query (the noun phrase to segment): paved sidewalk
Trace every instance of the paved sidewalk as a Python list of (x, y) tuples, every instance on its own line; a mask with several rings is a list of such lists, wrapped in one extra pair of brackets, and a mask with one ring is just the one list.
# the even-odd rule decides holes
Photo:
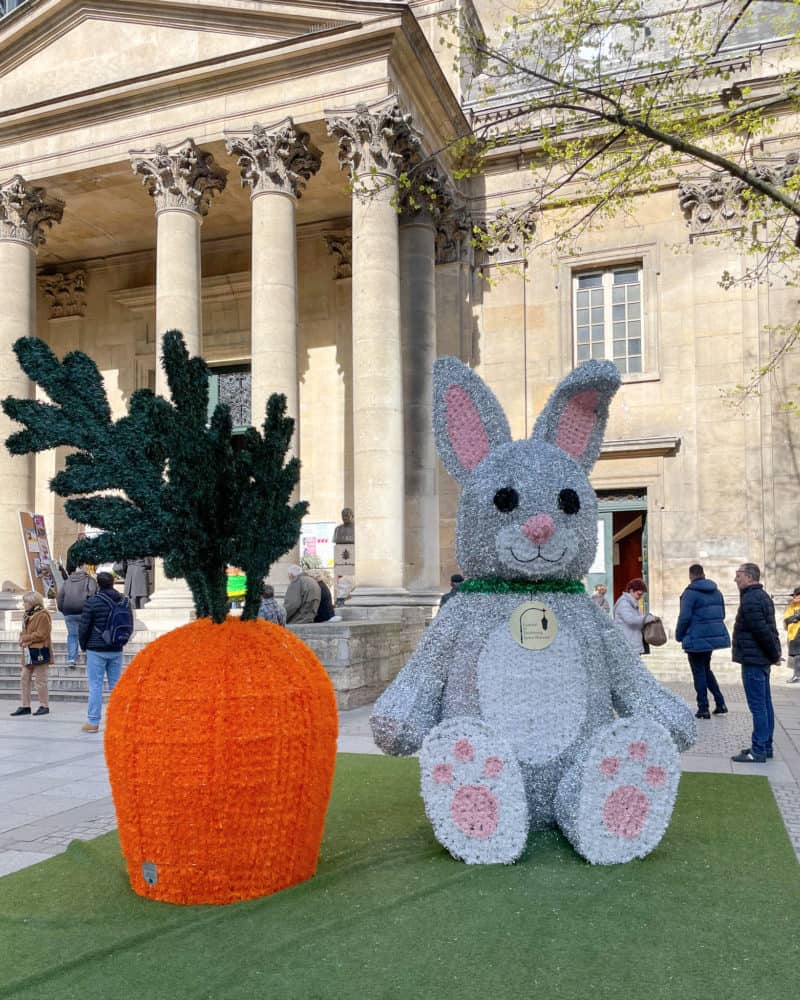
[[(82, 734), (79, 729), (86, 716), (83, 705), (55, 702), (50, 717), (9, 718), (15, 703), (0, 700), (0, 876), (18, 870), (63, 852), (72, 839), (90, 839), (116, 827), (103, 753), (102, 734)], [(777, 719), (775, 760), (765, 765), (741, 765), (732, 763), (729, 757), (750, 742), (751, 723), (740, 684), (724, 686), (730, 714), (699, 723), (700, 742), (681, 758), (685, 771), (759, 774), (768, 776), (800, 861), (800, 685), (787, 686), (781, 671), (773, 685)], [(376, 754), (368, 723), (371, 706), (340, 713), (340, 751)], [(693, 705), (690, 684), (669, 684)]]

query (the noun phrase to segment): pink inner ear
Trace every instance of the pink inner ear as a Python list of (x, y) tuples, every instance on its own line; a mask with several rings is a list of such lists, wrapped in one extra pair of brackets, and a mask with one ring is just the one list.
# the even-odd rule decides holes
[(559, 422), (555, 444), (576, 459), (581, 457), (585, 452), (597, 420), (595, 409), (600, 394), (595, 390), (586, 390), (572, 397), (565, 408)]
[(469, 395), (462, 387), (455, 385), (448, 388), (445, 393), (446, 416), (448, 437), (458, 460), (463, 467), (471, 471), (477, 467), (489, 453), (489, 439), (477, 409)]

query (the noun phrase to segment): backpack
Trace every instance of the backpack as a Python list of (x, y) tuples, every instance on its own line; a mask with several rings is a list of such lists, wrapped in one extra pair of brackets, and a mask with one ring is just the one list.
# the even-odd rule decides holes
[(119, 602), (114, 602), (99, 591), (98, 595), (110, 605), (110, 613), (102, 637), (104, 643), (109, 646), (120, 647), (124, 646), (130, 638), (134, 630), (134, 624), (130, 601), (127, 597), (123, 597)]

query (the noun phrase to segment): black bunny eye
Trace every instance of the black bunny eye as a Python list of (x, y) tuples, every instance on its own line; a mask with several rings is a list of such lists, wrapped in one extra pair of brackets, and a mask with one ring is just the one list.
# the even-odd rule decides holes
[(558, 505), (561, 510), (568, 514), (574, 514), (580, 511), (580, 502), (577, 492), (571, 489), (564, 489), (559, 494), (558, 501)]
[(507, 486), (497, 491), (494, 497), (494, 504), (499, 511), (506, 513), (510, 512), (517, 508), (519, 504), (519, 496), (516, 490)]

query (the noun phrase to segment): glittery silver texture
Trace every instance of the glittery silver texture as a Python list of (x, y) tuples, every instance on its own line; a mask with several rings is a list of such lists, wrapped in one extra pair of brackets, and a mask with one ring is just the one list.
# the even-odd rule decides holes
[[(585, 594), (537, 592), (535, 580), (581, 579), (595, 559), (597, 502), (587, 477), (599, 453), (610, 403), (620, 383), (619, 371), (609, 362), (586, 361), (557, 385), (528, 440), (514, 442), (499, 402), (476, 374), (455, 358), (437, 360), (434, 369), (434, 435), (443, 464), (462, 486), (457, 523), (457, 556), (465, 576), (532, 580), (530, 593), (460, 593), (443, 607), (404, 669), (375, 705), (371, 722), (376, 745), (393, 756), (420, 753), (422, 796), (437, 839), (456, 857), (471, 863), (507, 863), (521, 856), (529, 830), (558, 825), (579, 853), (593, 863), (619, 863), (646, 855), (658, 844), (670, 820), (679, 778), (678, 752), (696, 742), (692, 709), (653, 679), (614, 624)], [(543, 649), (526, 649), (512, 636), (509, 625), (513, 610), (531, 600), (546, 606), (558, 621), (556, 637)]]

